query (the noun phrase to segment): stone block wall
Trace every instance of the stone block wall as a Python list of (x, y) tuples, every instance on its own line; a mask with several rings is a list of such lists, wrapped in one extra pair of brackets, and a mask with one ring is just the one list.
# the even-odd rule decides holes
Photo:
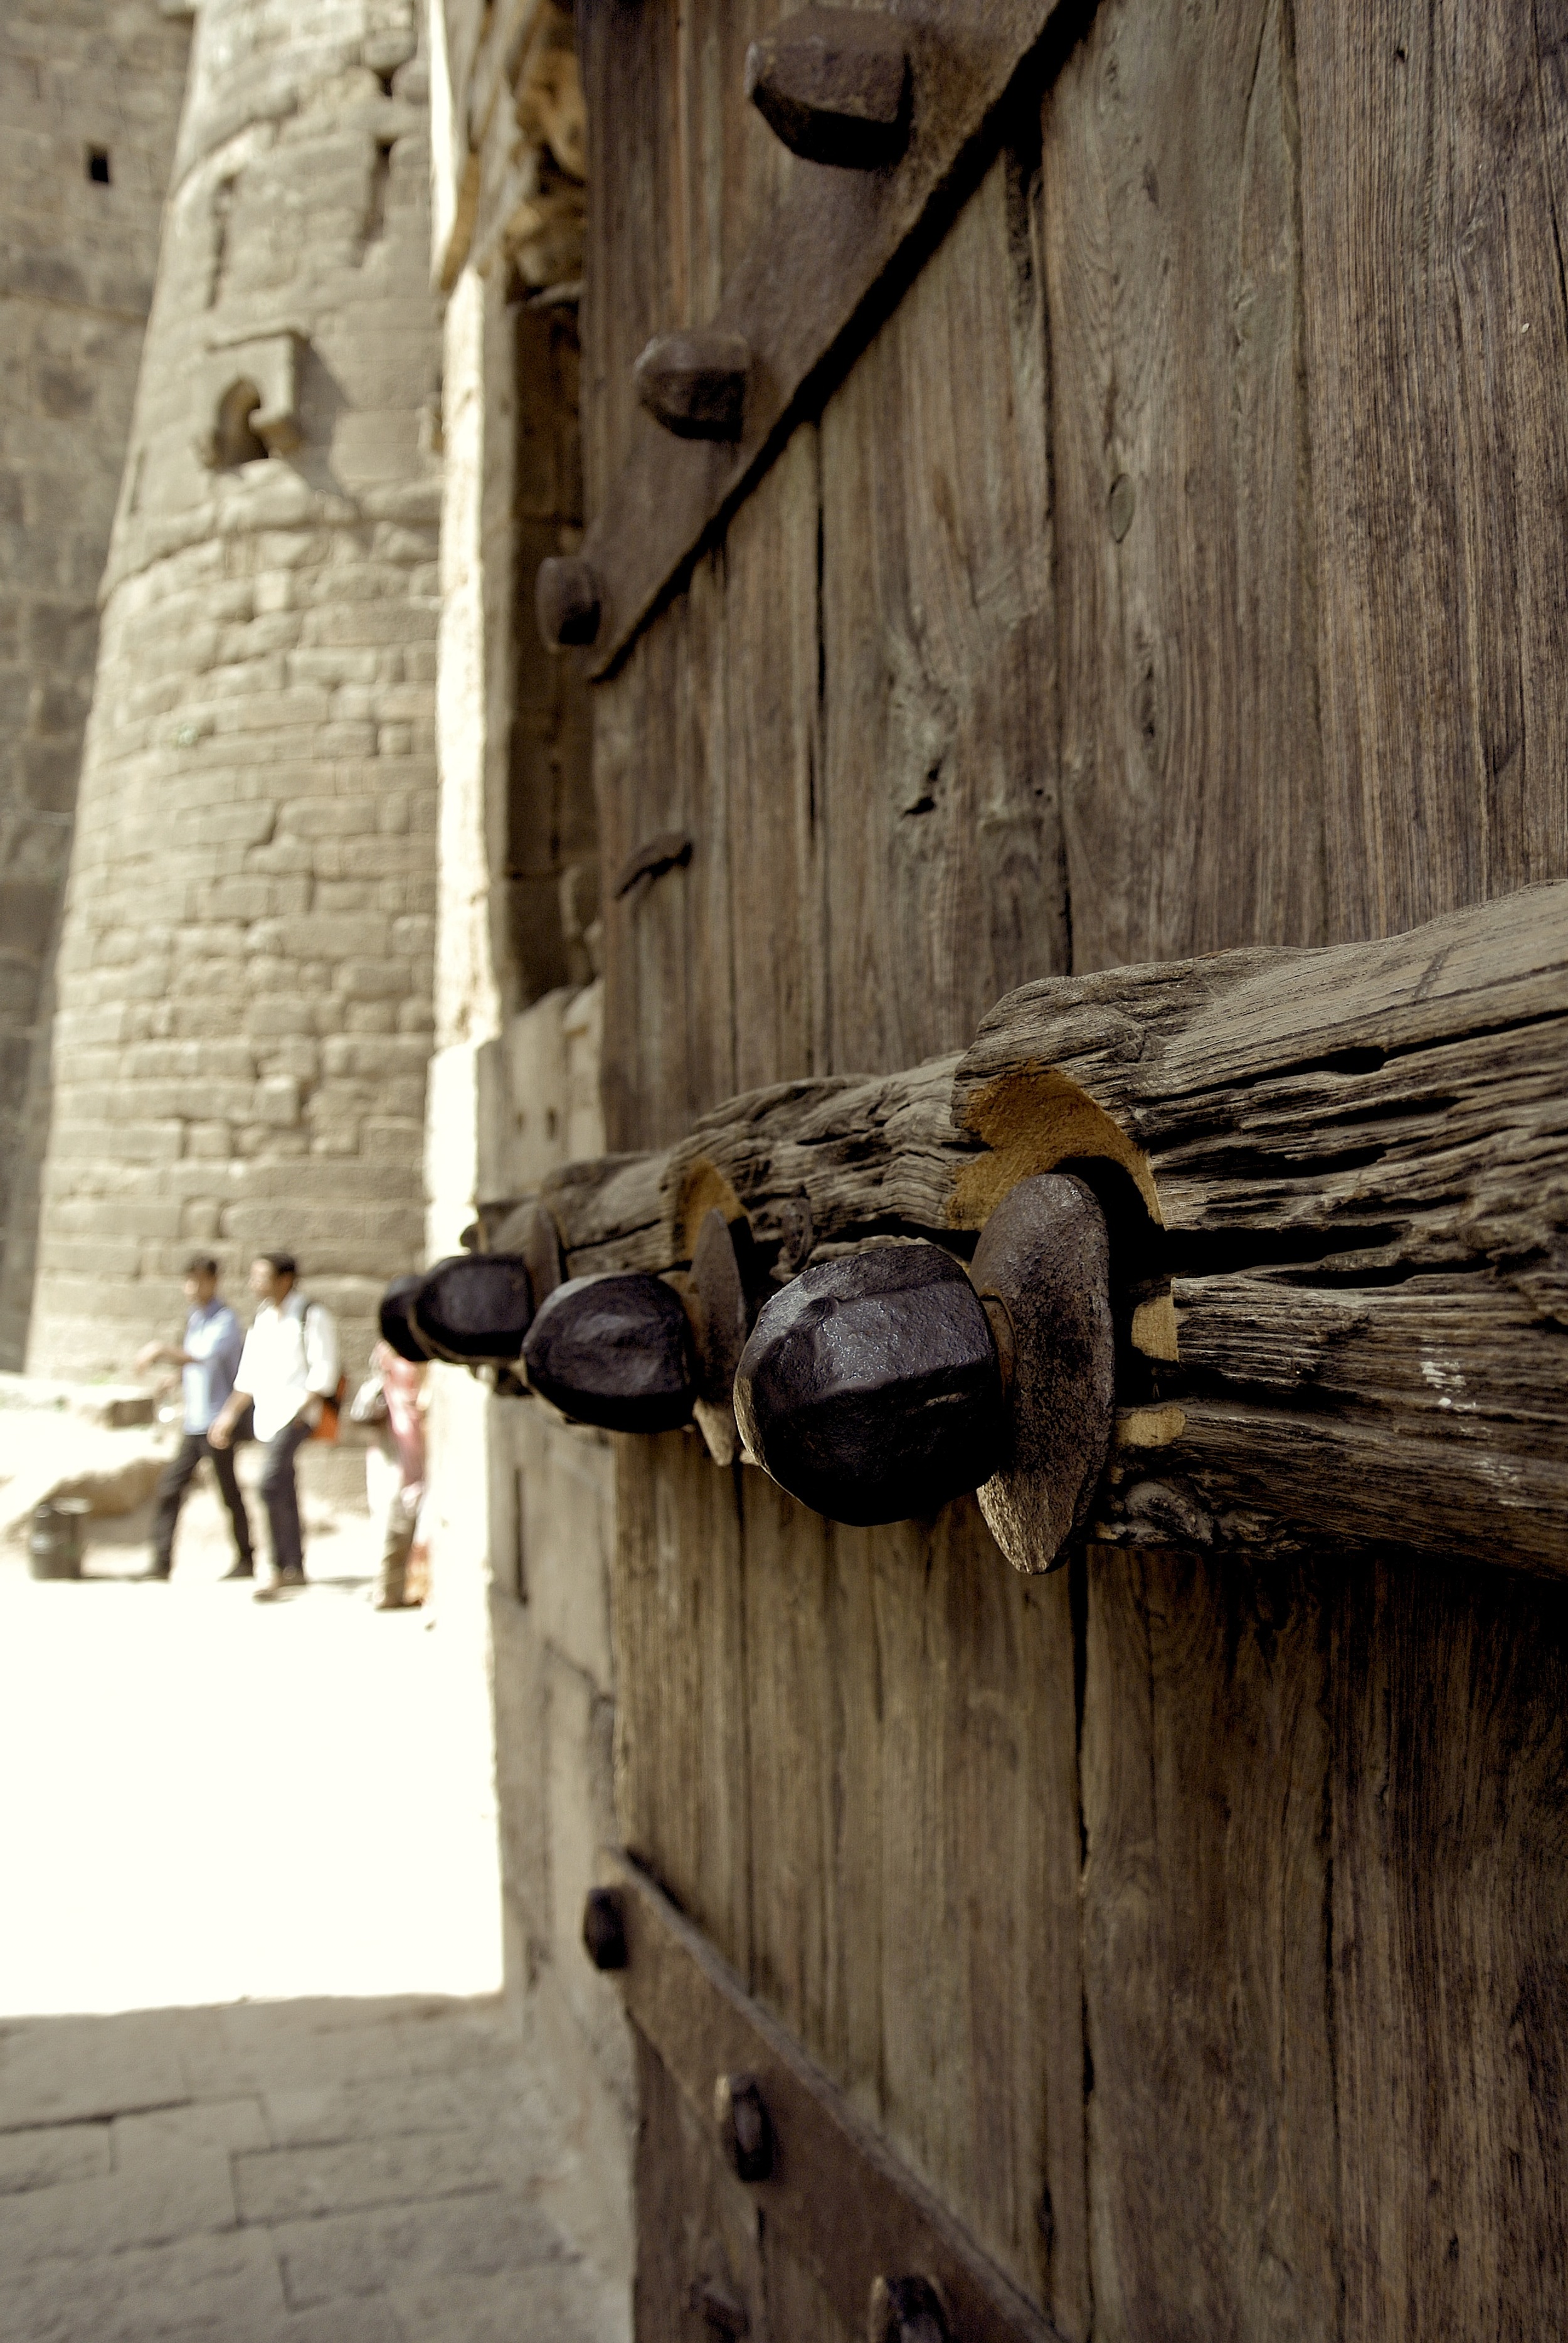
[(342, 1316), (351, 1373), (368, 1351), (379, 1287), (422, 1254), (425, 1073), (430, 1048), (436, 826), (434, 715), (440, 482), (439, 332), (429, 287), (427, 83), (414, 0), (203, 0), (113, 547), (57, 981), (52, 1103), (29, 1365), (76, 1377), (114, 1371), (178, 1309), (178, 1268), (194, 1245), (216, 1252), (234, 1278), (256, 1251), (284, 1245), (299, 1255), (305, 1282)]
[(153, 294), (161, 217), (186, 75), (189, 10), (139, 0), (9, 0), (0, 15), (0, 1368), (21, 1366), (32, 1291), (38, 1166), (47, 1119), (47, 977), (70, 851), (78, 779), (97, 643), (97, 598), (126, 447), (146, 322)]

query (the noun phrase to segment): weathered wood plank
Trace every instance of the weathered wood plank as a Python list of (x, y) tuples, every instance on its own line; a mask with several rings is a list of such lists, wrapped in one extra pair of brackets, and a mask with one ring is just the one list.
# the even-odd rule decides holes
[(574, 1167), (546, 1188), (572, 1267), (675, 1267), (688, 1260), (700, 1206), (731, 1195), (785, 1270), (876, 1234), (973, 1232), (1017, 1179), (1068, 1161), (1119, 1163), (1155, 1211), (1183, 1347), (1174, 1366), (1158, 1308), (1135, 1337), (1149, 1380), (1123, 1387), (1122, 1453), (1102, 1493), (1099, 1534), (1139, 1538), (1382, 1540), (1550, 1569), (1568, 1568), (1568, 1437), (1560, 1402), (1568, 1370), (1568, 1109), (1560, 1073), (1568, 1036), (1568, 886), (1533, 890), (1387, 941), (1309, 952), (1245, 952), (1026, 986), (996, 1008), (958, 1068), (943, 1060), (884, 1081), (791, 1084), (731, 1101), (656, 1163)]
[(1055, 763), (1054, 648), (1040, 291), (1031, 240), (1027, 160), (1005, 150), (822, 415), (823, 847), (828, 880), (829, 1064), (842, 1071), (887, 1071), (963, 1042), (986, 1008), (1012, 985), (1067, 966)]
[(1072, 1638), (1065, 1581), (1033, 1586), (1005, 1572), (972, 1503), (878, 1536), (845, 1531), (813, 1517), (758, 1474), (744, 1475), (751, 1805), (752, 1990), (802, 2038), (849, 2097), (1066, 2336), (1087, 2332), (1089, 2313), (1078, 1948), (1077, 1807)]
[(1310, 1570), (1256, 1570), (1157, 1551), (1132, 1555), (1090, 1548), (1083, 1711), (1084, 1967), (1090, 2056), (1095, 2331), (1120, 2343), (1162, 2333), (1288, 2339), (1340, 2333), (1335, 2246), (1334, 2088), (1327, 1963), (1326, 1638), (1322, 1603)]
[[(609, 669), (704, 541), (709, 539), (778, 452), (793, 420), (821, 397), (833, 372), (847, 364), (886, 274), (910, 245), (941, 223), (944, 204), (973, 167), (1021, 61), (1044, 37), (1061, 0), (899, 0), (895, 12), (910, 30), (914, 112), (908, 152), (887, 171), (854, 172), (789, 159), (786, 193), (735, 267), (710, 322), (746, 338), (754, 358), (742, 436), (735, 443), (675, 443), (648, 417), (628, 414), (621, 468), (598, 477), (585, 551), (602, 581), (606, 616), (586, 663), (594, 674)], [(617, 12), (608, 0), (595, 0), (593, 57), (600, 57)], [(623, 212), (605, 206), (606, 229), (590, 233), (593, 253), (605, 249)], [(635, 136), (638, 151), (658, 154), (658, 143)], [(608, 334), (595, 342), (608, 362), (613, 350)], [(628, 25), (619, 36), (632, 45), (644, 35)], [(739, 85), (726, 98), (739, 109), (746, 103)], [(601, 100), (601, 121), (617, 118)], [(636, 92), (654, 79), (648, 65)]]
[[(1065, 2335), (1085, 2336), (1091, 2320), (1087, 2224), (1077, 1844), (1078, 1788), (1072, 1632), (1066, 1578), (1031, 1585), (1003, 1568), (976, 1505), (966, 1499), (935, 1519), (883, 1532), (834, 1531), (843, 1577), (872, 1592), (877, 1691), (876, 1777), (844, 1786), (878, 1818), (880, 1888), (881, 2120), (889, 2137)], [(846, 1697), (853, 1691), (852, 1657), (839, 1661)]]
[(708, 323), (745, 253), (786, 196), (795, 161), (743, 96), (746, 53), (751, 42), (791, 11), (788, 0), (686, 0), (678, 11), (684, 96), (680, 136), (686, 179), (687, 297), (680, 318), (663, 322)]
[[(670, 614), (676, 649), (676, 748), (682, 813), (678, 825), (692, 837), (691, 864), (650, 885), (649, 899), (666, 894), (659, 916), (684, 924), (684, 961), (679, 1013), (683, 1032), (689, 1107), (684, 1119), (674, 1097), (661, 1101), (665, 1138), (733, 1091), (737, 1085), (734, 1008), (734, 940), (730, 880), (730, 801), (726, 689), (728, 629), (722, 563), (716, 558), (699, 563), (678, 610)], [(674, 1002), (662, 1010), (662, 1019), (670, 1018)]]
[(1312, 522), (1299, 363), (1300, 277), (1290, 11), (1269, 0), (1197, 9), (1107, 0), (1045, 99), (1043, 116), (1044, 236), (1051, 340), (1051, 443), (1061, 640), (1061, 769), (1074, 966), (1081, 970), (1240, 945), (1324, 941), (1322, 779), (1315, 704)]
[(612, 1613), (617, 1664), (617, 1812), (623, 1845), (649, 1868), (742, 1974), (749, 1972), (749, 1844), (744, 1567), (733, 1479), (709, 1466), (699, 1443), (678, 1433), (657, 1441), (620, 1441), (617, 1485), (617, 1556)]
[(604, 869), (618, 872), (654, 837), (677, 832), (691, 840), (689, 860), (637, 882), (603, 906), (606, 998), (605, 1099), (608, 1133), (618, 1145), (665, 1145), (735, 1086), (732, 949), (727, 823), (722, 583), (717, 560), (706, 560), (695, 572), (688, 593), (602, 695), (596, 711), (595, 769)]
[(725, 663), (729, 891), (732, 919), (737, 1086), (744, 1090), (828, 1071), (826, 951), (820, 792), (819, 548), (819, 466), (816, 427), (802, 425), (764, 481), (732, 519), (723, 547), (726, 639), (745, 650)]
[[(830, 1526), (753, 1474), (742, 1479), (748, 1583), (747, 1684), (750, 1734), (752, 1988), (814, 2051), (866, 2115), (877, 2113), (877, 2032), (862, 2017), (853, 2044), (845, 1983), (876, 1935), (875, 1874), (864, 1857), (841, 1879), (842, 1837), (864, 1843), (870, 1818), (846, 1806), (840, 1735), (855, 1734), (860, 1703), (843, 1704), (836, 1664), (842, 1623)], [(862, 1634), (844, 1654), (851, 1674), (870, 1661), (871, 1647)]]
[[(676, 871), (632, 902), (608, 900), (603, 905), (603, 956), (606, 999), (601, 1086), (607, 1137), (614, 1148), (658, 1145), (661, 1116), (683, 1108), (689, 1097), (683, 1006), (678, 996), (673, 1016), (666, 1011), (671, 976), (684, 973), (684, 938), (678, 926), (673, 952), (667, 933), (674, 912), (684, 910), (686, 873)], [(676, 826), (683, 811), (675, 737), (672, 679), (675, 643), (667, 628), (647, 638), (594, 709), (594, 774), (602, 871), (615, 873), (649, 836)]]
[(588, 480), (588, 512), (598, 516), (611, 505), (610, 486), (635, 445), (669, 446), (638, 407), (630, 369), (654, 333), (710, 320), (746, 248), (781, 200), (796, 164), (743, 97), (744, 59), (749, 41), (776, 24), (782, 8), (776, 0), (578, 0), (575, 12), (589, 135), (584, 318), (594, 458)]
[(1561, 1588), (1543, 1589), (1478, 1571), (1382, 1564), (1347, 1577), (1333, 1606), (1332, 1963), (1345, 2333), (1372, 2336), (1544, 2334), (1561, 2328), (1568, 2282), (1563, 2177), (1568, 2162), (1568, 1604)]
[(881, 1537), (835, 1531), (755, 1474), (744, 1474), (739, 1541), (732, 1484), (679, 1437), (623, 1445), (617, 1591), (620, 1816), (628, 1841), (917, 2174), (957, 2213), (997, 2264), (1072, 2338), (1090, 2327), (1080, 2013), (1073, 1642), (1065, 1581), (1026, 1583), (1003, 1570), (972, 1503)]
[(564, 932), (560, 895), (563, 871), (576, 868), (582, 890), (578, 907), (585, 922), (595, 916), (587, 880), (598, 858), (592, 778), (590, 691), (568, 663), (550, 656), (508, 586), (512, 577), (530, 577), (540, 559), (558, 553), (582, 522), (581, 451), (577, 421), (579, 365), (577, 318), (568, 307), (535, 311), (521, 306), (511, 310), (511, 331), (487, 336), (486, 442), (486, 576), (497, 588), (487, 595), (489, 752), (498, 769), (490, 786), (506, 809), (507, 934), (523, 1003), (587, 973)]
[[(580, 0), (574, 12), (587, 124), (587, 206), (582, 307), (585, 499), (588, 518), (600, 514), (641, 417), (631, 378), (631, 366), (654, 332), (672, 319), (678, 281), (678, 242), (668, 134), (677, 75), (675, 8), (638, 0)], [(519, 579), (525, 598), (531, 595), (532, 579)]]
[(1568, 417), (1560, 391), (1568, 357), (1560, 211), (1568, 153), (1568, 74), (1557, 12), (1446, 1), (1415, 11), (1400, 0), (1340, 0), (1297, 12), (1306, 373), (1321, 569), (1321, 693), (1329, 820), (1330, 932), (1385, 934), (1462, 904), (1568, 874), (1568, 542), (1556, 520), (1568, 496)]

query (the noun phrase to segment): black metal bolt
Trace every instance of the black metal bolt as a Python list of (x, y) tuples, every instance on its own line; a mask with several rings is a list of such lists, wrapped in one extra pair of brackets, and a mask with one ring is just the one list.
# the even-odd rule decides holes
[(714, 328), (672, 332), (651, 338), (633, 367), (634, 381), (641, 406), (676, 437), (697, 440), (731, 440), (740, 436), (751, 352), (743, 337)]
[(784, 144), (806, 160), (846, 168), (878, 169), (896, 161), (908, 142), (910, 112), (910, 58), (904, 32), (895, 20), (877, 11), (809, 6), (750, 45), (745, 68), (746, 94)]
[(745, 2305), (728, 2284), (715, 2278), (704, 2278), (695, 2282), (690, 2292), (690, 2307), (715, 2333), (729, 2338), (729, 2343), (737, 2343), (749, 2332), (749, 2318)]
[(782, 1487), (830, 1519), (861, 1526), (928, 1513), (990, 1476), (1004, 1452), (1006, 1426), (1001, 1369), (987, 1313), (960, 1265), (933, 1243), (919, 1242), (876, 1249), (809, 1268), (765, 1305), (739, 1362), (735, 1388), (737, 1420), (752, 1453)]
[(600, 626), (602, 597), (598, 578), (590, 563), (580, 556), (550, 557), (540, 563), (536, 580), (536, 611), (540, 633), (547, 648), (553, 650), (590, 645), (597, 638)]
[(774, 2138), (769, 2113), (757, 2079), (749, 2074), (720, 2074), (715, 2084), (715, 2116), (724, 2153), (738, 2177), (747, 2184), (766, 2181), (774, 2167)]
[(386, 1288), (378, 1309), (379, 1335), (398, 1356), (415, 1364), (429, 1361), (432, 1353), (415, 1330), (409, 1314), (412, 1302), (424, 1281), (424, 1272), (416, 1272), (393, 1279)]
[(623, 1900), (618, 1891), (611, 1888), (590, 1889), (585, 1903), (582, 1936), (588, 1956), (597, 1969), (602, 1972), (622, 1970), (628, 1965)]
[(950, 2329), (941, 2301), (934, 2287), (923, 2277), (913, 2275), (889, 2279), (879, 2276), (872, 2284), (868, 2323), (869, 2343), (950, 2343)]
[(414, 1336), (426, 1344), (427, 1354), (455, 1363), (469, 1365), (508, 1363), (519, 1358), (535, 1308), (527, 1262), (518, 1254), (464, 1254), (445, 1259), (426, 1273), (410, 1300), (408, 1313)]
[(1007, 1558), (1022, 1573), (1050, 1569), (1088, 1516), (1110, 1447), (1116, 1394), (1109, 1232), (1099, 1202), (1083, 1179), (1053, 1172), (1020, 1182), (985, 1224), (969, 1277), (953, 1259), (928, 1242), (879, 1248), (808, 1268), (765, 1305), (739, 1361), (735, 1387), (736, 1419), (750, 1451), (784, 1489), (835, 1521), (864, 1525), (929, 1513), (964, 1491), (976, 1490), (987, 1522)]
[(689, 1422), (695, 1398), (695, 1368), (687, 1318), (678, 1293), (659, 1278), (643, 1272), (617, 1272), (567, 1281), (544, 1300), (521, 1347), (530, 1388), (572, 1420), (616, 1431), (654, 1434)]

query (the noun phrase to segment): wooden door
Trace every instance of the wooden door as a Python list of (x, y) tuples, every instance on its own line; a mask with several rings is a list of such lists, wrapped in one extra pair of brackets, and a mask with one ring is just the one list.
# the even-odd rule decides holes
[[(1568, 335), (1555, 211), (1568, 150), (1568, 23), (1498, 0), (1103, 0), (1100, 7), (914, 0), (891, 11), (916, 46), (908, 155), (868, 176), (793, 156), (744, 97), (747, 45), (781, 14), (769, 0), (578, 0), (592, 190), (582, 363), (589, 557), (608, 587), (590, 668), (605, 872), (636, 871), (607, 910), (606, 1099), (612, 1148), (666, 1149), (735, 1094), (816, 1077), (890, 1075), (968, 1046), (999, 999), (1028, 982), (1250, 946), (1359, 943), (1568, 874)], [(1563, 2326), (1568, 2028), (1568, 1519), (1525, 1571), (1440, 1532), (1264, 1535), (1242, 1504), (1169, 1544), (1089, 1542), (1047, 1577), (1010, 1571), (970, 1499), (888, 1530), (837, 1528), (685, 1433), (620, 1443), (616, 1602), (619, 1819), (625, 1847), (729, 1975), (1011, 2291), (1018, 2328), (1078, 2338), (1523, 2337)], [(726, 2164), (681, 2058), (700, 2021), (679, 1997), (640, 2023), (639, 2338), (857, 2336), (868, 2309)], [(649, 337), (720, 318), (767, 346), (740, 449), (675, 440), (638, 405), (631, 367)], [(1322, 1255), (1254, 1263), (1306, 1310), (1342, 1308), (1345, 1270)], [(1520, 1302), (1519, 1356), (1557, 1358), (1561, 1275)], [(1198, 1343), (1202, 1265), (1189, 1262), (1177, 1317)], [(1281, 1373), (1263, 1315), (1252, 1401)], [(1377, 1453), (1377, 1390), (1354, 1398)]]

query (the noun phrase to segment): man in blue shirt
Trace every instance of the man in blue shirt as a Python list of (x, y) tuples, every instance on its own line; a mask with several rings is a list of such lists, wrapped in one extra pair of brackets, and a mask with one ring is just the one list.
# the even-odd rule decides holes
[(159, 1363), (181, 1369), (184, 1397), (184, 1435), (180, 1448), (159, 1481), (154, 1531), (154, 1558), (146, 1576), (157, 1581), (169, 1579), (175, 1528), (186, 1491), (204, 1457), (211, 1461), (231, 1521), (237, 1556), (230, 1578), (251, 1578), (255, 1572), (248, 1518), (236, 1475), (233, 1446), (213, 1446), (206, 1434), (231, 1394), (245, 1338), (235, 1312), (217, 1296), (218, 1266), (213, 1259), (198, 1255), (186, 1263), (183, 1287), (190, 1308), (182, 1347), (151, 1342), (137, 1355), (136, 1367), (142, 1373)]

